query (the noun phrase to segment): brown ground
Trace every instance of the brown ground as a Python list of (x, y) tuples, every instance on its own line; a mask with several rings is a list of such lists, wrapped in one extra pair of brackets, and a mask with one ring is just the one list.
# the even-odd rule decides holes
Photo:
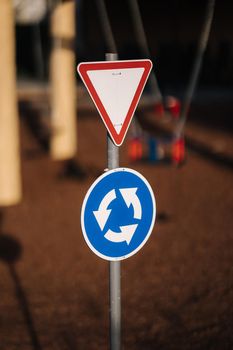
[[(85, 176), (77, 179), (64, 175), (63, 164), (52, 162), (29, 131), (25, 119), (21, 119), (22, 167), (24, 194), (23, 200), (19, 205), (3, 209), (3, 217), (0, 247), (0, 350), (104, 350), (109, 348), (108, 329), (108, 262), (94, 255), (84, 242), (80, 227), (80, 208), (86, 191), (106, 166), (106, 133), (101, 121), (95, 116), (80, 114), (78, 125), (79, 148), (77, 156), (78, 163)], [(157, 165), (146, 162), (130, 163), (127, 157), (127, 139), (121, 150), (121, 165), (130, 167), (140, 172), (147, 178), (154, 190), (157, 202), (158, 215), (155, 227), (149, 241), (137, 254), (122, 262), (122, 348), (129, 350), (190, 350), (228, 350), (233, 349), (233, 260), (232, 211), (233, 207), (232, 168), (229, 164), (189, 150), (186, 164), (178, 169), (168, 164)], [(230, 134), (222, 130), (218, 134), (221, 139)], [(207, 127), (201, 130), (210, 138)]]

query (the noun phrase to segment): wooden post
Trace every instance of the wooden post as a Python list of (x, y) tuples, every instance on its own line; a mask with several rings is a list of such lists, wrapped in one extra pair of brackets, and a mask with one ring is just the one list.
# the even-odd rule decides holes
[(0, 3), (0, 206), (4, 206), (16, 204), (21, 200), (21, 184), (20, 161), (19, 138), (19, 123), (17, 105), (16, 73), (15, 54), (15, 41), (14, 14), (12, 1), (6, 0), (1, 0)]
[(76, 113), (76, 81), (74, 41), (75, 37), (75, 1), (69, 0), (70, 1), (60, 2), (54, 9), (51, 18), (51, 32), (53, 43), (53, 47), (51, 55), (50, 70), (51, 85), (52, 131), (50, 150), (52, 158), (56, 160), (61, 160), (72, 159), (75, 155), (77, 147)]

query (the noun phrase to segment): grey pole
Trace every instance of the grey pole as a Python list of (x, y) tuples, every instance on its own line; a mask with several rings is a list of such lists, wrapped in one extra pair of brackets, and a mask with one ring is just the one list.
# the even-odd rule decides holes
[[(110, 350), (121, 350), (121, 279), (121, 270), (120, 261), (111, 261), (109, 264), (109, 286), (110, 320)], [(111, 170), (119, 167), (119, 150), (117, 146), (113, 143), (109, 135), (107, 137), (107, 155), (108, 169)], [(106, 55), (106, 60), (109, 61), (118, 60), (118, 54), (110, 53)]]

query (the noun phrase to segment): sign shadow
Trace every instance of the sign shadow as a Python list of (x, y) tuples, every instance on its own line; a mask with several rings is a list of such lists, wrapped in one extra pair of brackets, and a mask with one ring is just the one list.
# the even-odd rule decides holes
[(8, 266), (9, 274), (13, 282), (15, 290), (15, 295), (21, 310), (31, 343), (33, 350), (42, 350), (35, 327), (32, 314), (30, 310), (29, 303), (25, 292), (19, 276), (16, 269), (15, 264), (21, 259), (23, 250), (20, 242), (11, 235), (3, 232), (2, 229), (3, 214), (4, 213), (0, 212), (0, 261), (2, 261)]

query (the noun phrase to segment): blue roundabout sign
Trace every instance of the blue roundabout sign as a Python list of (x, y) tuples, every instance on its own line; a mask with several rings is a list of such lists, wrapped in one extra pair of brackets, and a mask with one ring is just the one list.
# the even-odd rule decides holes
[(152, 231), (154, 225), (156, 213), (156, 204), (153, 192), (147, 180), (139, 173), (131, 169), (125, 168), (117, 168), (101, 175), (92, 185), (89, 189), (84, 199), (81, 212), (81, 222), (82, 230), (86, 243), (95, 254), (104, 259), (112, 261), (122, 260), (131, 256), (141, 249), (148, 239)]

